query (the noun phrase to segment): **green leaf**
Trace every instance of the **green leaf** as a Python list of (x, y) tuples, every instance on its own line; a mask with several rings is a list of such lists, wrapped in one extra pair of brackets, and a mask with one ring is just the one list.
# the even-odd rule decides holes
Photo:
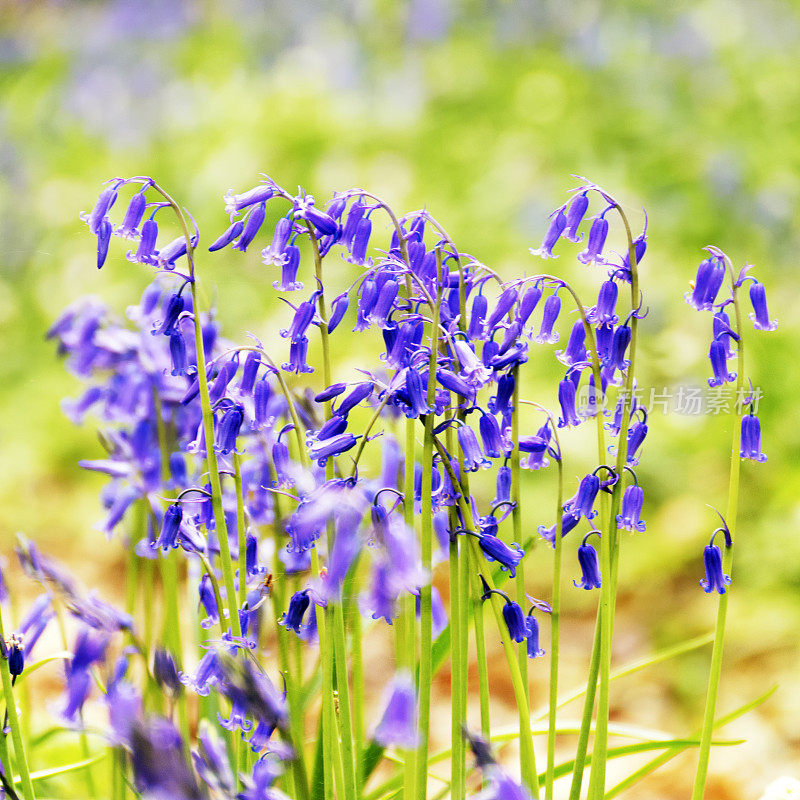
[[(103, 752), (94, 757), (70, 764), (29, 773), (31, 780), (43, 780), (55, 777), (64, 774), (86, 768), (102, 760), (107, 756), (107, 752)], [(14, 776), (13, 782), (16, 784), (20, 783), (20, 776)]]
[[(614, 680), (634, 673), (643, 669), (648, 666), (668, 660), (692, 651), (712, 642), (714, 637), (713, 630), (707, 633), (657, 652), (656, 654), (629, 662), (611, 673), (610, 679)], [(586, 692), (586, 686), (575, 689), (560, 697), (557, 703), (557, 709), (583, 696)], [(544, 719), (548, 713), (548, 707), (542, 707), (532, 712), (532, 719)]]
[[(662, 765), (681, 753), (686, 747), (676, 746), (647, 763), (605, 793), (604, 797), (608, 799), (612, 798), (629, 788)], [(777, 689), (777, 684), (760, 696), (718, 719), (714, 725), (715, 729), (724, 725), (736, 718), (746, 713), (766, 701)]]

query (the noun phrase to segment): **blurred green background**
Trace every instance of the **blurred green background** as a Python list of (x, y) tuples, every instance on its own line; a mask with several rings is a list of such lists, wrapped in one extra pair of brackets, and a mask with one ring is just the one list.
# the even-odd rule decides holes
[[(637, 226), (649, 212), (649, 245), (641, 276), (650, 314), (641, 328), (640, 385), (673, 387), (705, 384), (711, 317), (694, 312), (682, 299), (707, 244), (722, 246), (737, 265), (750, 261), (766, 286), (778, 332), (747, 336), (748, 377), (765, 392), (760, 411), (767, 464), (744, 463), (723, 711), (780, 679), (783, 688), (767, 706), (727, 732), (749, 737), (747, 746), (717, 755), (712, 797), (757, 797), (770, 778), (798, 768), (800, 694), (794, 691), (800, 623), (800, 426), (796, 304), (800, 237), (800, 6), (789, 2), (476, 2), (457, 0), (306, 2), (116, 0), (111, 2), (3, 3), (0, 32), (0, 339), (2, 343), (0, 529), (5, 554), (19, 529), (77, 567), (88, 581), (108, 585), (109, 559), (91, 525), (102, 513), (96, 496), (103, 479), (80, 472), (75, 461), (99, 453), (93, 424), (75, 430), (59, 410), (60, 399), (78, 394), (78, 382), (64, 372), (44, 332), (66, 304), (89, 292), (121, 312), (139, 296), (149, 277), (114, 245), (105, 269), (94, 269), (94, 242), (77, 216), (92, 206), (102, 181), (116, 175), (151, 174), (194, 213), (207, 245), (226, 225), (221, 194), (250, 188), (264, 171), (291, 190), (299, 184), (322, 200), (353, 185), (370, 189), (401, 211), (427, 206), (462, 249), (509, 277), (548, 268), (570, 276), (588, 299), (599, 281), (562, 246), (560, 260), (543, 264), (529, 255), (578, 172), (619, 196)], [(716, 519), (706, 505), (725, 506), (730, 432), (723, 417), (654, 413), (639, 477), (646, 490), (647, 532), (625, 542), (618, 647), (622, 659), (709, 629), (716, 603), (699, 589), (702, 547)], [(247, 330), (267, 333), (284, 314), (255, 248), (246, 258), (232, 253), (201, 264), (207, 288), (213, 286), (225, 334), (238, 342)], [(701, 652), (618, 690), (622, 717), (689, 730), (700, 720), (708, 652)], [(553, 406), (556, 368), (543, 350), (529, 367), (530, 394)], [(639, 798), (672, 796), (687, 784), (691, 758), (638, 793)], [(533, 474), (527, 481), (536, 523), (550, 522), (550, 478)], [(565, 645), (577, 675), (585, 666), (584, 630)], [(569, 597), (579, 618), (588, 620), (592, 601), (582, 594)], [(567, 475), (583, 470), (576, 438)]]

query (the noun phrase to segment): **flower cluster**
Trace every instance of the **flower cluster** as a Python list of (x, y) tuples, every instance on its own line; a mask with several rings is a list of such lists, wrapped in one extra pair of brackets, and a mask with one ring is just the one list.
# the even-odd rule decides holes
[[(577, 588), (598, 591), (598, 636), (605, 634), (622, 530), (642, 532), (644, 493), (635, 470), (648, 432), (648, 410), (634, 397), (637, 324), (646, 316), (637, 273), (647, 248), (647, 218), (635, 239), (619, 203), (603, 189), (585, 180), (553, 214), (537, 256), (555, 260), (557, 246), (587, 242), (575, 259), (600, 273), (595, 302), (586, 305), (565, 279), (546, 273), (508, 280), (457, 246), (426, 209), (400, 215), (367, 190), (350, 189), (321, 204), (306, 192), (290, 193), (269, 177), (245, 192), (224, 195), (227, 223), (202, 258), (229, 258), (257, 247), (290, 314), (280, 332), (283, 354), (270, 353), (256, 337), (244, 345), (223, 339), (212, 311), (201, 311), (197, 301), (199, 231), (187, 213), (151, 178), (110, 180), (83, 220), (97, 239), (97, 267), (107, 264), (115, 236), (132, 242), (127, 260), (153, 269), (152, 281), (123, 321), (94, 298), (67, 308), (48, 333), (86, 388), (63, 409), (78, 424), (90, 414), (100, 421), (104, 457), (81, 461), (81, 467), (107, 475), (100, 530), (128, 548), (128, 614), (79, 589), (67, 573), (24, 540), (18, 551), (25, 570), (48, 589), (3, 647), (10, 676), (23, 674), (31, 649), (62, 606), (79, 622), (65, 671), (64, 723), (83, 730), (85, 706), (98, 682), (108, 711), (108, 742), (126, 756), (117, 766), (143, 797), (281, 799), (284, 791), (301, 800), (316, 792), (356, 799), (386, 747), (418, 752), (403, 788), (424, 796), (432, 677), (449, 649), (453, 673), (454, 731), (465, 723), (469, 610), (485, 602), (494, 612), (518, 705), (527, 709), (526, 661), (544, 656), (537, 613), (551, 616), (551, 677), (556, 672), (560, 588), (549, 602), (527, 596), (525, 567), (538, 538), (531, 534), (520, 481), (555, 464), (559, 498), (537, 532), (553, 549), (557, 576), (565, 546), (580, 570)], [(717, 302), (728, 259), (712, 247), (688, 299), (695, 308), (713, 311), (712, 385), (737, 378), (726, 366), (741, 335), (736, 291), (750, 278), (742, 270), (727, 301)], [(394, 626), (397, 668), (387, 683), (382, 713), (365, 724), (361, 633), (382, 625)], [(487, 784), (480, 798), (528, 797), (538, 786), (528, 711), (520, 715), (521, 785), (503, 773), (480, 738), (467, 734)], [(598, 460), (565, 500), (562, 430), (587, 425), (597, 432)], [(372, 335), (381, 352), (349, 376), (332, 374), (331, 355), (346, 330)], [(547, 407), (524, 397), (526, 366), (549, 355), (564, 333), (567, 344), (553, 352), (560, 377)], [(705, 590), (724, 593), (728, 581), (713, 536), (705, 553)], [(319, 750), (310, 776), (304, 724), (316, 692), (320, 695)], [(741, 456), (762, 461), (759, 422), (751, 411), (741, 422)], [(323, 267), (332, 255), (353, 272), (347, 290), (332, 294)], [(465, 742), (453, 737), (453, 794), (465, 795)], [(772, 330), (762, 286), (750, 287), (755, 328)], [(608, 250), (609, 220), (623, 220), (629, 246), (620, 254)], [(156, 566), (163, 600), (163, 636), (154, 635), (152, 611)], [(184, 646), (183, 610), (203, 634), (195, 649)], [(308, 363), (311, 336), (321, 339), (322, 364)], [(478, 652), (485, 652), (482, 616), (473, 614)], [(143, 631), (132, 620), (138, 600), (148, 612)], [(180, 235), (159, 241), (173, 215)], [(129, 196), (122, 219), (112, 219), (120, 195)], [(380, 240), (378, 221), (391, 225), (388, 239)], [(598, 681), (607, 684), (609, 663), (603, 663)], [(733, 327), (724, 309), (732, 304), (737, 314)]]

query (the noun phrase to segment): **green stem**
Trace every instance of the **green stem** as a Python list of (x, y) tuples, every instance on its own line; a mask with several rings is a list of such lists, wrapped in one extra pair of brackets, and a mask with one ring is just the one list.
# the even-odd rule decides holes
[[(410, 595), (404, 594), (400, 596), (396, 638), (396, 659), (398, 666), (406, 667), (414, 672), (416, 657), (416, 624), (415, 603)], [(416, 461), (415, 454), (416, 446), (414, 420), (408, 418), (405, 423), (404, 498), (403, 512), (405, 524), (409, 530), (414, 530), (415, 466)], [(403, 777), (403, 800), (413, 800), (415, 795), (416, 767), (416, 754), (412, 747), (404, 750)]]
[(244, 606), (247, 596), (247, 572), (246, 553), (247, 547), (246, 516), (244, 504), (243, 484), (241, 470), (241, 459), (239, 453), (234, 453), (233, 460), (237, 515), (238, 547), (238, 570), (239, 584), (238, 601), (239, 607)]
[[(163, 639), (172, 652), (178, 669), (182, 669), (183, 655), (180, 626), (181, 618), (178, 599), (178, 553), (168, 552), (159, 560), (165, 604), (163, 624)], [(164, 423), (162, 403), (155, 386), (152, 391), (160, 457), (160, 468), (162, 485), (168, 478), (169, 450), (166, 427)], [(181, 692), (177, 699), (179, 726), (185, 741), (189, 742), (189, 727), (185, 692)]]
[[(21, 733), (20, 725), (7, 657), (0, 657), (0, 676), (2, 683), (8, 719), (16, 758), (16, 762), (20, 775), (22, 790), (25, 800), (35, 800), (35, 796), (27, 761), (25, 749)], [(5, 637), (2, 618), (2, 612), (0, 608), (0, 639), (5, 647)], [(7, 775), (11, 774), (11, 765), (7, 762), (5, 766)]]
[(364, 719), (364, 670), (362, 652), (362, 635), (360, 615), (357, 608), (353, 608), (351, 616), (352, 623), (350, 627), (351, 635), (351, 652), (353, 691), (353, 729), (355, 745), (356, 775), (356, 792), (359, 797), (362, 785), (365, 732)]
[[(517, 708), (527, 708), (527, 698), (515, 650), (503, 618), (502, 609), (504, 602), (497, 594), (491, 593), (489, 599), (494, 615), (508, 665)], [(523, 782), (527, 785), (535, 800), (539, 799), (539, 782), (536, 770), (530, 717), (527, 713), (520, 716), (521, 728), (520, 734), (521, 768)], [(473, 536), (468, 536), (468, 549), (470, 560), (470, 582), (474, 596), (481, 596), (484, 592), (479, 580), (478, 573), (481, 556), (478, 544)], [(458, 499), (458, 503), (467, 528), (472, 531), (476, 530), (471, 508), (462, 491)], [(437, 439), (433, 437), (434, 444), (454, 486), (460, 485), (446, 452)], [(483, 577), (490, 590), (495, 588), (491, 574), (487, 570)]]
[(465, 765), (465, 745), (462, 727), (465, 722), (465, 711), (460, 701), (461, 695), (463, 660), (459, 658), (462, 633), (462, 617), (465, 610), (465, 600), (460, 591), (458, 541), (450, 541), (449, 550), (451, 652), (451, 741), (452, 755), (451, 759), (452, 793), (453, 800), (464, 797), (466, 776)]
[[(318, 617), (323, 619), (322, 627), (318, 626), (323, 667), (323, 720), (327, 716), (329, 726), (328, 733), (333, 750), (335, 775), (343, 797), (354, 800), (358, 782), (356, 773), (349, 691), (349, 679), (346, 655), (344, 622), (341, 606), (337, 603), (333, 615), (333, 653), (330, 652), (330, 642), (326, 634), (330, 609), (326, 608)], [(322, 374), (325, 385), (330, 385), (332, 378), (327, 309), (324, 292), (322, 261), (318, 241), (311, 224), (306, 222), (314, 257), (315, 276), (321, 289), (318, 299), (318, 312), (321, 322), (319, 326), (321, 341), (323, 365)], [(336, 680), (340, 707), (338, 715), (332, 705), (333, 676), (332, 671), (334, 659), (336, 668)], [(326, 480), (330, 481), (334, 476), (334, 459), (328, 459), (326, 466)], [(333, 526), (330, 521), (327, 526), (328, 548), (333, 546)], [(324, 414), (326, 422), (331, 416), (331, 404), (328, 400), (324, 405)], [(312, 564), (316, 561), (316, 576), (320, 575), (318, 560), (312, 557)], [(311, 551), (316, 557), (316, 547)], [(326, 692), (326, 680), (330, 691)]]
[(481, 733), (487, 740), (491, 734), (490, 699), (488, 673), (488, 665), (485, 640), (484, 609), (483, 602), (477, 597), (471, 602), (475, 631), (476, 658), (478, 667), (480, 715)]
[[(719, 595), (709, 676), (696, 775), (693, 787), (692, 800), (702, 800), (707, 778), (711, 745), (722, 667), (723, 651), (729, 592)], [(728, 499), (725, 519), (732, 539), (735, 535), (738, 510), (739, 482), (741, 458), (739, 454), (741, 430), (740, 419), (744, 404), (737, 402), (731, 415), (733, 424)], [(736, 394), (737, 399), (742, 397), (744, 366), (744, 350), (742, 338), (742, 321), (735, 277), (732, 266), (728, 264), (731, 273), (732, 293), (738, 339)], [(723, 574), (732, 574), (733, 546), (723, 548)]]
[(591, 658), (588, 673), (581, 724), (577, 746), (570, 791), (569, 800), (579, 800), (585, 765), (595, 699), (596, 695), (600, 658), (601, 618), (599, 606), (596, 618)]
[(211, 500), (216, 532), (220, 550), (220, 557), (231, 629), (234, 636), (238, 638), (242, 635), (235, 588), (235, 581), (226, 521), (222, 501), (222, 488), (216, 453), (214, 449), (215, 439), (213, 413), (211, 409), (207, 373), (197, 292), (197, 279), (190, 284), (194, 311), (195, 343), (196, 347), (199, 391), (201, 403), (206, 454), (212, 496)]
[(555, 761), (556, 716), (558, 701), (558, 687), (560, 628), (562, 555), (563, 545), (562, 539), (563, 521), (562, 513), (563, 499), (563, 464), (560, 457), (557, 462), (558, 476), (556, 515), (556, 533), (554, 543), (554, 553), (551, 621), (550, 666), (547, 756), (545, 791), (545, 800), (552, 800), (554, 779)]
[[(429, 577), (428, 583), (420, 587), (419, 684), (419, 744), (416, 756), (416, 792), (414, 797), (422, 798), (427, 796), (428, 764), (432, 668), (432, 615), (431, 604), (432, 538), (432, 504), (424, 499), (431, 497), (433, 461), (433, 413), (427, 413), (424, 419), (424, 431), (421, 485), (420, 492), (422, 499), (420, 536), (422, 568)], [(427, 388), (427, 404), (432, 410), (435, 404), (436, 370), (438, 358), (438, 337), (441, 303), (441, 292), (437, 292), (432, 325)], [(437, 277), (442, 273), (442, 250), (436, 249)], [(406, 507), (413, 509), (413, 492), (411, 498), (406, 500)]]
[[(616, 471), (619, 478), (613, 488), (606, 530), (601, 537), (600, 568), (604, 577), (601, 588), (600, 613), (600, 650), (598, 708), (589, 786), (589, 800), (602, 800), (605, 786), (606, 758), (608, 743), (608, 723), (610, 708), (611, 649), (614, 617), (617, 562), (619, 555), (616, 530), (616, 517), (620, 504), (622, 484), (621, 475), (627, 459), (627, 434), (630, 421), (634, 371), (638, 332), (638, 320), (635, 313), (631, 320), (630, 362), (627, 369), (624, 390), (622, 419), (617, 447)], [(617, 204), (616, 209), (622, 220), (626, 230), (631, 277), (631, 306), (634, 310), (639, 304), (639, 285), (635, 246), (627, 217)]]

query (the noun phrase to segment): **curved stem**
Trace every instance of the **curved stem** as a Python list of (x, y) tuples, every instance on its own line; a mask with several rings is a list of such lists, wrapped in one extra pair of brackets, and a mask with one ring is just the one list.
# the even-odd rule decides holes
[[(706, 783), (722, 665), (722, 661), (729, 592), (719, 595), (709, 676), (696, 775), (693, 787), (692, 800), (702, 800)], [(735, 278), (731, 266), (732, 293), (738, 339), (736, 392), (737, 402), (731, 415), (733, 424), (731, 460), (726, 518), (731, 537), (735, 536), (738, 508), (739, 478), (741, 459), (739, 454), (741, 430), (739, 419), (745, 407), (739, 401), (742, 395), (744, 368), (744, 354), (741, 313)], [(723, 573), (730, 575), (732, 570), (733, 547), (725, 547), (723, 551)]]

